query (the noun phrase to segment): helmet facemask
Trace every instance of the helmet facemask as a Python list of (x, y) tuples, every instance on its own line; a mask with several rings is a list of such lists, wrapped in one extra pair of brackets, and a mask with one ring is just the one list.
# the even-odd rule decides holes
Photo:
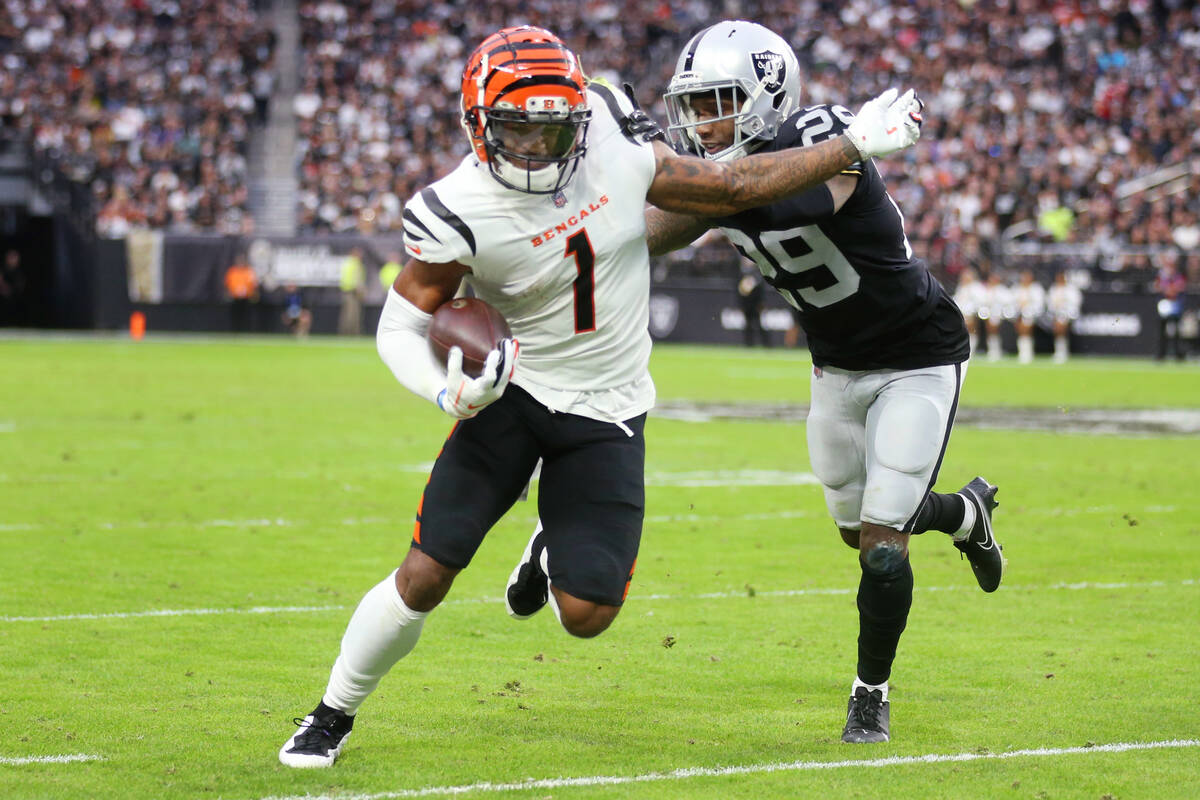
[(527, 193), (540, 194), (555, 193), (567, 185), (586, 150), (586, 134), (591, 114), (590, 109), (569, 109), (565, 98), (555, 95), (535, 96), (526, 99), (526, 109), (518, 109), (510, 102), (500, 101), (491, 109), (477, 109), (482, 119), (483, 142), (491, 174), (505, 186)]
[[(689, 86), (668, 92), (665, 96), (669, 125), (667, 131), (672, 140), (689, 152), (711, 160), (724, 161), (736, 159), (748, 154), (765, 142), (759, 138), (766, 126), (761, 117), (752, 110), (753, 102), (735, 82), (724, 82), (717, 85)], [(711, 152), (704, 146), (698, 127), (717, 125), (732, 120), (732, 141), (720, 151)], [(705, 106), (705, 116), (701, 117), (696, 108), (697, 104)], [(676, 87), (678, 82), (673, 81), (671, 86)]]

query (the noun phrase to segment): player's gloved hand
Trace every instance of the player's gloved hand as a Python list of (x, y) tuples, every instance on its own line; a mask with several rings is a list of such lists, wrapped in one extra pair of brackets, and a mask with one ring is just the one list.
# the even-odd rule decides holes
[(514, 338), (503, 339), (487, 356), (482, 374), (477, 378), (466, 376), (462, 369), (462, 349), (453, 346), (448, 353), (446, 386), (437, 397), (437, 404), (445, 412), (458, 420), (473, 417), (485, 407), (501, 397), (514, 372), (519, 351), (519, 344)]
[(910, 89), (898, 98), (898, 90), (892, 88), (864, 104), (845, 132), (850, 138), (864, 160), (876, 156), (883, 156), (911, 146), (919, 139), (924, 105), (916, 95), (915, 90)]

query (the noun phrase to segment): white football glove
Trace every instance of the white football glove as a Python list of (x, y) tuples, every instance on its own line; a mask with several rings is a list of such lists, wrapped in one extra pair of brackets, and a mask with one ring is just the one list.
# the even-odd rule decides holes
[(863, 159), (886, 155), (913, 145), (920, 137), (923, 104), (917, 97), (914, 89), (910, 89), (897, 99), (898, 90), (892, 88), (864, 104), (845, 132), (855, 145)]
[(466, 377), (462, 370), (463, 351), (457, 347), (450, 348), (447, 360), (446, 387), (437, 395), (437, 404), (447, 414), (457, 419), (472, 418), (485, 407), (501, 397), (514, 372), (519, 351), (519, 344), (515, 339), (505, 338), (487, 357), (482, 374), (477, 378)]

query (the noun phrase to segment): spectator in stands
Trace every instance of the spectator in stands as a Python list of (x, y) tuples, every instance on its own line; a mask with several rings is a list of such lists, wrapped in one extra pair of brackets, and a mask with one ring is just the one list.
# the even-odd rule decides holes
[(1160, 319), (1159, 342), (1157, 360), (1166, 359), (1169, 344), (1177, 360), (1183, 360), (1185, 356), (1181, 335), (1181, 323), (1184, 307), (1186, 284), (1186, 279), (1179, 268), (1179, 252), (1172, 249), (1159, 254), (1159, 269), (1153, 287), (1160, 297), (1157, 306), (1157, 311)]
[[(1110, 201), (1119, 185), (1200, 156), (1200, 15), (1195, 1), (1125, 4), (1031, 0), (1018, 4), (915, 2), (829, 3), (741, 0), (738, 13), (749, 19), (773, 19), (801, 58), (804, 103), (869, 97), (888, 85), (915, 84), (938, 115), (938, 124), (911, 153), (878, 166), (909, 220), (913, 250), (927, 254), (933, 274), (949, 283), (963, 262), (969, 235), (980, 238), (984, 256), (993, 255), (1007, 227), (1020, 224), (1035, 236), (1040, 216), (1048, 230), (1040, 239), (1096, 244), (1097, 259), (1121, 246), (1183, 247), (1196, 238), (1200, 178), (1193, 176), (1183, 191), (1154, 201), (1164, 207), (1157, 216), (1134, 196), (1127, 214)], [(245, 158), (254, 127), (264, 116), (260, 101), (276, 52), (253, 0), (85, 3), (74, 0), (40, 0), (35, 6), (17, 1), (0, 13), (7, 35), (0, 77), (0, 122), (16, 127), (71, 178), (95, 185), (99, 209), (123, 186), (141, 224), (181, 231), (235, 230), (248, 225), (247, 173), (238, 170), (214, 184), (200, 181), (201, 160), (216, 157), (223, 137)], [(300, 87), (291, 107), (298, 131), (298, 223), (303, 232), (354, 231), (361, 208), (374, 208), (378, 233), (400, 230), (400, 201), (467, 154), (451, 115), (446, 66), (463, 56), (463, 44), (519, 17), (535, 23), (553, 19), (590, 73), (633, 81), (651, 115), (663, 120), (663, 105), (651, 88), (665, 85), (685, 36), (710, 22), (711, 3), (586, 5), (561, 1), (491, 0), (463, 13), (461, 3), (300, 0)], [(689, 261), (672, 261), (673, 269), (729, 276), (732, 262), (711, 242)], [(164, 163), (181, 183), (163, 198), (147, 185)], [(847, 62), (862, 66), (852, 74), (833, 67)], [(106, 220), (109, 235), (130, 223)]]
[(339, 314), (338, 331), (339, 335), (360, 335), (362, 323), (362, 305), (365, 293), (365, 271), (363, 261), (363, 249), (355, 245), (341, 263), (340, 280), (341, 305)]
[(245, 253), (239, 253), (233, 264), (227, 268), (224, 278), (224, 284), (231, 311), (231, 330), (236, 333), (243, 333), (253, 330), (253, 321), (254, 308), (259, 298), (259, 283), (257, 275)]
[(1054, 282), (1048, 291), (1047, 310), (1051, 323), (1055, 342), (1053, 361), (1060, 364), (1068, 361), (1070, 350), (1069, 341), (1070, 327), (1080, 314), (1082, 303), (1082, 292), (1078, 287), (1069, 281), (1065, 269), (1055, 273)]
[[(72, 0), (44, 0), (35, 4), (9, 2), (0, 13), (12, 35), (0, 73), (0, 120), (11, 121), (33, 144), (39, 158), (52, 161), (71, 179), (92, 184), (96, 191), (98, 233), (119, 239), (133, 226), (243, 232), (247, 222), (246, 168), (223, 170), (219, 183), (201, 180), (201, 160), (217, 157), (222, 140), (231, 142), (224, 150), (244, 159), (255, 104), (248, 77), (273, 56), (272, 34), (257, 19), (252, 0), (179, 0), (152, 3), (134, 2), (83, 3)], [(174, 186), (162, 183), (166, 174), (175, 176)]]
[(118, 184), (110, 198), (99, 211), (96, 224), (97, 232), (103, 238), (123, 239), (134, 226), (145, 224), (147, 215), (134, 203), (126, 186)]

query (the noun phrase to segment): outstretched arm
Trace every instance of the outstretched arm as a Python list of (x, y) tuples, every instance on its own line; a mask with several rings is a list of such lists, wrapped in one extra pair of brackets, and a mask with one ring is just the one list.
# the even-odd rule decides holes
[(702, 216), (727, 216), (743, 210), (771, 203), (806, 190), (829, 179), (856, 162), (911, 146), (919, 137), (922, 105), (911, 90), (897, 100), (895, 90), (889, 90), (882, 95), (866, 103), (843, 135), (816, 145), (748, 156), (732, 162), (718, 162), (678, 155), (662, 142), (655, 141), (656, 174), (647, 194), (647, 201), (667, 211)]
[(647, 195), (648, 202), (667, 211), (705, 217), (727, 216), (746, 209), (768, 204), (808, 189), (827, 180), (861, 159), (860, 153), (846, 135), (810, 147), (792, 148), (778, 152), (752, 155), (729, 163), (711, 161), (697, 157), (677, 155), (661, 142), (654, 143), (657, 158), (656, 175)]

